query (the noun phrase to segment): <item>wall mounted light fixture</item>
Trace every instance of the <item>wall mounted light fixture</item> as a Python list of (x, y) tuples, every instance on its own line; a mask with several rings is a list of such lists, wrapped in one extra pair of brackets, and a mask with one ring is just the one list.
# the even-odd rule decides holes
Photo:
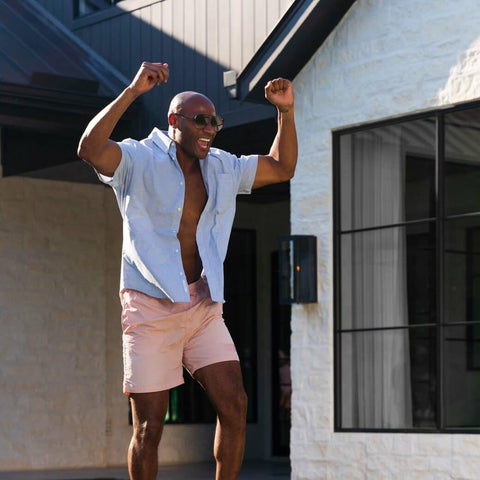
[(279, 244), (279, 300), (280, 304), (307, 303), (313, 303), (317, 302), (317, 240), (315, 236), (311, 235), (292, 235), (285, 237), (281, 237)]

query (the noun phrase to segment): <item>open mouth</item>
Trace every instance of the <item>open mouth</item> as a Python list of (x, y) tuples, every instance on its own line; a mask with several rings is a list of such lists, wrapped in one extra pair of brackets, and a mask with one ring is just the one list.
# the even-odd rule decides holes
[(198, 143), (201, 148), (203, 149), (207, 149), (209, 148), (211, 143), (211, 139), (210, 138), (202, 137), (198, 139)]

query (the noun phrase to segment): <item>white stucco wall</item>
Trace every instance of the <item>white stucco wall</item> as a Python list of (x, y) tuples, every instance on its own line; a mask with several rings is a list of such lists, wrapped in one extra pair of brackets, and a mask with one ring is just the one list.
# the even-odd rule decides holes
[(478, 479), (480, 468), (480, 435), (446, 435), (333, 433), (333, 333), (332, 238), (332, 156), (331, 133), (332, 129), (480, 98), (480, 10), (478, 0), (358, 0), (330, 37), (295, 79), (297, 125), (300, 145), (299, 165), (291, 189), (292, 234), (313, 234), (318, 236), (319, 294), (318, 304), (307, 306), (298, 305), (293, 308), (292, 338), (293, 409), (291, 439), (292, 479), (300, 480), (339, 479)]

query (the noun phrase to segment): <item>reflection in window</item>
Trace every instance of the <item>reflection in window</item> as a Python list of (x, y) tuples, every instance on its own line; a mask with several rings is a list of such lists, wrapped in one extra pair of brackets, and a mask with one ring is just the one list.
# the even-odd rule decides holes
[(74, 5), (74, 16), (79, 17), (105, 9), (110, 7), (118, 3), (123, 0), (75, 0)]
[(377, 126), (336, 133), (334, 145), (337, 162), (335, 174), (336, 220), (335, 230), (337, 287), (336, 292), (336, 427), (340, 429), (389, 429), (443, 431), (450, 429), (472, 429), (480, 427), (480, 415), (475, 406), (480, 393), (480, 109), (465, 107)]

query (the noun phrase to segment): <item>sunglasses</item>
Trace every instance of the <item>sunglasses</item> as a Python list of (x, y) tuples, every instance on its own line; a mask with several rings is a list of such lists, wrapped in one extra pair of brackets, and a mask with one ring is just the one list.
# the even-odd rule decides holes
[(189, 120), (192, 120), (197, 128), (203, 128), (208, 125), (211, 125), (218, 133), (223, 127), (224, 121), (222, 117), (217, 115), (216, 116), (205, 114), (197, 114), (192, 117), (189, 117), (183, 114), (179, 113), (174, 113), (174, 115), (178, 115)]

